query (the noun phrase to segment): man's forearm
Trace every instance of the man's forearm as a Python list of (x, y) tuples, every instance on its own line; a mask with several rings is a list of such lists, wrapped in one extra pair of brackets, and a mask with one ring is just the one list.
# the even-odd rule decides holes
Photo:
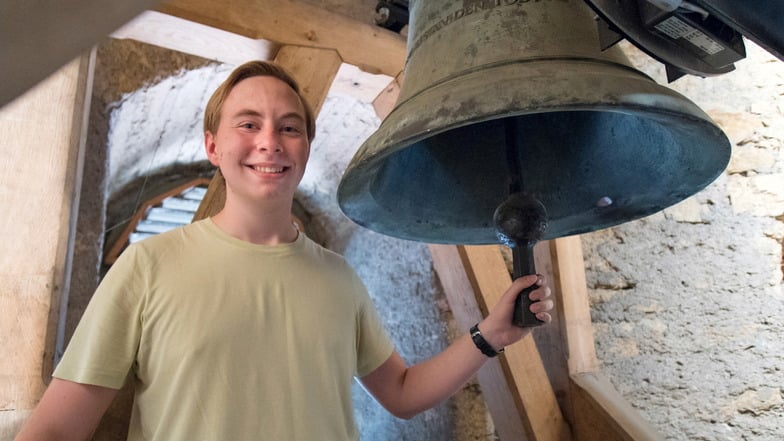
[(44, 441), (48, 440), (65, 441), (80, 441), (87, 440), (94, 431), (104, 413), (116, 395), (118, 391), (113, 389), (61, 380), (55, 378), (48, 387), (38, 405), (15, 439), (15, 441)]
[(475, 346), (469, 335), (465, 334), (458, 339), (445, 350), (432, 358), (407, 368), (405, 363), (396, 352), (378, 369), (361, 380), (363, 384), (385, 408), (397, 417), (407, 419), (438, 404), (453, 395), (471, 378), (487, 359)]

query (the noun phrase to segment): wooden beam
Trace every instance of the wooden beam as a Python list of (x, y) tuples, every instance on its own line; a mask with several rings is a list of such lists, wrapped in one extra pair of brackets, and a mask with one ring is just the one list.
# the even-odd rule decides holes
[(0, 240), (3, 245), (0, 259), (0, 333), (2, 337), (4, 356), (0, 358), (0, 424), (8, 423), (15, 426), (0, 428), (0, 439), (10, 439), (5, 431), (15, 432), (21, 422), (37, 403), (51, 374), (61, 299), (68, 286), (70, 258), (72, 253), (86, 130), (89, 108), (94, 58), (87, 55), (73, 61), (0, 111), (0, 134), (8, 143), (4, 159), (0, 164), (0, 194), (2, 198), (4, 215), (0, 217)]
[[(483, 318), (483, 312), (479, 306), (474, 289), (466, 273), (458, 247), (445, 245), (431, 245), (430, 250), (433, 262), (456, 322), (461, 329), (468, 329)], [(484, 399), (493, 420), (497, 432), (501, 440), (529, 440), (530, 424), (526, 424), (526, 416), (518, 414), (518, 408), (512, 391), (508, 386), (500, 358), (495, 358), (487, 361), (477, 374), (477, 380), (481, 388)]]
[(404, 73), (401, 71), (378, 95), (373, 101), (372, 104), (377, 115), (383, 120), (392, 112), (397, 101), (404, 79)]
[(331, 49), (320, 49), (298, 46), (283, 46), (278, 52), (273, 61), (283, 67), (293, 76), (300, 86), (301, 93), (305, 100), (312, 108), (314, 119), (318, 115), (329, 91), (331, 85), (343, 61), (338, 52)]
[[(571, 439), (570, 429), (564, 420), (533, 338), (529, 335), (520, 342), (507, 348), (505, 354), (484, 367), (477, 376), (487, 404), (502, 440), (566, 441)], [(498, 246), (463, 246), (431, 245), (430, 248), (436, 270), (443, 285), (452, 310), (461, 327), (466, 329), (486, 315), (511, 283), (511, 278)]]
[[(278, 53), (274, 61), (287, 70), (299, 84), (303, 97), (310, 105), (316, 118), (326, 98), (330, 86), (342, 63), (341, 59), (334, 50), (318, 49), (307, 47), (284, 46)], [(206, 218), (218, 213), (225, 206), (226, 194), (225, 180), (219, 169), (215, 174), (201, 203), (194, 217), (194, 221)]]
[[(565, 420), (569, 422), (574, 421), (569, 412), (570, 408), (568, 400), (571, 382), (567, 365), (567, 357), (568, 351), (562, 329), (563, 317), (556, 312), (560, 302), (556, 301), (556, 310), (552, 315), (552, 322), (546, 326), (539, 327), (533, 335), (535, 341), (552, 387), (558, 401)], [(557, 291), (553, 269), (553, 260), (551, 254), (551, 241), (540, 241), (534, 248), (535, 267), (538, 273), (544, 275), (553, 292), (553, 296), (557, 297)], [(513, 259), (510, 251), (507, 259)]]
[(598, 372), (586, 372), (573, 375), (572, 379), (574, 383), (573, 392), (574, 411), (578, 417), (575, 422), (575, 427), (578, 441), (664, 441), (664, 437), (657, 432), (650, 424), (640, 416), (616, 390), (606, 377)]
[(122, 27), (111, 34), (111, 38), (122, 39), (129, 39), (233, 65), (238, 65), (244, 62), (257, 59), (268, 60), (273, 58), (281, 45), (266, 40), (254, 39), (156, 11), (145, 11)]
[(580, 236), (570, 236), (550, 241), (550, 248), (553, 276), (552, 282), (554, 291), (557, 297), (557, 303), (558, 313), (561, 318), (560, 323), (567, 347), (569, 375), (587, 372), (598, 372), (599, 364), (596, 357), (587, 287)]
[[(533, 337), (529, 335), (520, 342), (507, 348), (501, 363), (504, 368), (508, 385), (514, 391), (521, 410), (527, 417), (534, 435), (530, 440), (571, 440), (570, 430), (562, 415)], [(478, 301), (485, 315), (495, 304), (512, 282), (511, 276), (503, 259), (498, 244), (487, 246), (458, 246), (463, 258), (463, 264), (474, 288)]]
[(218, 2), (211, 0), (172, 0), (158, 7), (158, 11), (188, 20), (241, 35), (253, 39), (262, 39), (285, 45), (305, 46), (309, 47), (335, 49), (344, 61), (370, 73), (381, 73), (391, 76), (396, 75), (404, 65), (406, 52), (406, 41), (401, 35), (371, 24), (361, 22), (299, 0), (225, 0)]

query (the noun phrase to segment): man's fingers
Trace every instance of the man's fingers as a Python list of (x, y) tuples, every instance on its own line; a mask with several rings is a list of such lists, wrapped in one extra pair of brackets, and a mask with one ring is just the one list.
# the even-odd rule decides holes
[(520, 290), (529, 287), (533, 285), (540, 285), (545, 281), (541, 275), (527, 275), (519, 278), (513, 281), (513, 285), (520, 288)]
[(550, 314), (545, 312), (541, 312), (536, 314), (536, 318), (544, 322), (545, 323), (549, 323), (553, 320)]
[(501, 298), (498, 302), (513, 303), (517, 297), (524, 289), (536, 284), (540, 284), (543, 283), (543, 278), (538, 275), (526, 275), (514, 280), (510, 287)]
[(554, 302), (549, 299), (538, 301), (531, 304), (530, 309), (532, 313), (536, 314), (544, 312), (548, 312), (552, 310), (554, 306)]
[(534, 290), (530, 295), (531, 300), (536, 301), (541, 301), (547, 299), (551, 297), (551, 292), (550, 288), (545, 286), (545, 287)]

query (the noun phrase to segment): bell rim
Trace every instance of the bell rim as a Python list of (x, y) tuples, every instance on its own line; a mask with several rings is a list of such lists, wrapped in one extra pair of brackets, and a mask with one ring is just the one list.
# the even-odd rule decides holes
[[(485, 226), (474, 228), (459, 227), (460, 234), (455, 235), (456, 239), (450, 239), (452, 229), (442, 225), (430, 225), (434, 233), (427, 236), (416, 231), (412, 233), (403, 228), (377, 221), (388, 208), (378, 203), (370, 191), (370, 177), (377, 172), (385, 158), (428, 138), (462, 127), (503, 118), (563, 112), (586, 112), (626, 114), (653, 120), (663, 125), (676, 122), (682, 124), (687, 123), (707, 139), (705, 146), (711, 145), (719, 151), (714, 162), (720, 167), (699, 177), (702, 182), (689, 193), (664, 207), (644, 209), (637, 215), (603, 225), (566, 231), (545, 232), (543, 240), (583, 233), (609, 227), (648, 216), (703, 190), (722, 173), (729, 161), (731, 150), (729, 140), (717, 125), (696, 105), (681, 95), (655, 83), (647, 77), (632, 75), (635, 84), (645, 84), (644, 90), (662, 93), (655, 96), (645, 94), (620, 102), (575, 104), (574, 99), (558, 101), (548, 106), (528, 107), (511, 111), (507, 108), (499, 107), (496, 112), (467, 114), (435, 129), (422, 123), (417, 130), (403, 131), (400, 127), (418, 117), (423, 118), (416, 108), (424, 109), (433, 117), (439, 110), (427, 104), (428, 95), (437, 93), (449, 95), (449, 81), (404, 100), (382, 123), (380, 127), (363, 143), (344, 173), (338, 187), (337, 198), (341, 210), (357, 224), (399, 239), (438, 243), (488, 244), (499, 243), (491, 227)], [(597, 72), (594, 77), (600, 77), (603, 82), (612, 82), (612, 77), (608, 79), (605, 72)], [(561, 72), (561, 82), (570, 79), (571, 72)], [(372, 215), (361, 215), (361, 211), (377, 213)], [(589, 75), (583, 82), (590, 82), (593, 77)], [(622, 76), (627, 76), (630, 71), (624, 70)], [(649, 101), (664, 105), (652, 106)], [(466, 81), (467, 76), (463, 75), (460, 81)]]

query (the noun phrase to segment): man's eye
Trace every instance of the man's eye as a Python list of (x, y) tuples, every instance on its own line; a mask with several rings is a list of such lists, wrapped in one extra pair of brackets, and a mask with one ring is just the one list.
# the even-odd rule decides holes
[(239, 125), (240, 128), (247, 129), (253, 129), (257, 126), (255, 124), (251, 123), (243, 123)]
[(281, 128), (284, 133), (300, 133), (301, 131), (298, 127), (294, 126), (285, 126)]

